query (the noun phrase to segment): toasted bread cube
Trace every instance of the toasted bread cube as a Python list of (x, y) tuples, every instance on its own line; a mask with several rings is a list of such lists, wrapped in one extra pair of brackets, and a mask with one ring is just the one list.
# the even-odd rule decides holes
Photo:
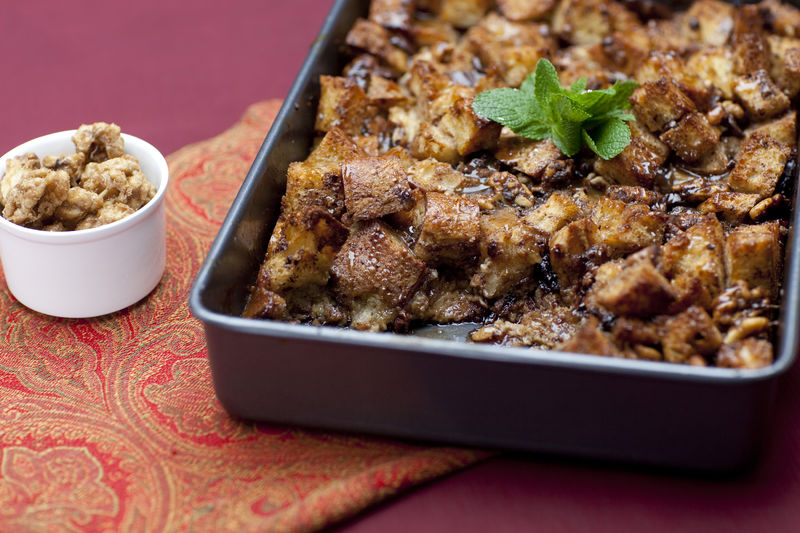
[(300, 211), (284, 214), (279, 218), (269, 242), (266, 256), (258, 275), (257, 286), (278, 293), (294, 288), (310, 285), (324, 285), (328, 282), (329, 271), (335, 255), (347, 238), (349, 230), (327, 212), (316, 206)]
[(408, 57), (404, 51), (392, 44), (391, 35), (383, 26), (370, 20), (358, 19), (354, 24), (346, 38), (346, 44), (350, 46), (367, 52), (376, 56), (398, 72), (405, 72), (407, 68)]
[(592, 58), (611, 71), (620, 72), (629, 76), (633, 74), (638, 66), (646, 59), (653, 47), (650, 37), (644, 27), (636, 27), (622, 32), (615, 32), (605, 38), (599, 43), (591, 47), (589, 51)]
[(722, 338), (721, 334), (706, 311), (700, 307), (692, 306), (685, 311), (668, 319), (665, 325), (662, 343), (664, 359), (672, 363), (687, 363), (693, 356), (710, 357), (715, 354), (722, 344)]
[(627, 204), (619, 200), (604, 196), (596, 204), (591, 216), (592, 221), (597, 225), (597, 240), (608, 246), (610, 257), (620, 257), (654, 244), (661, 244), (664, 234), (665, 222), (662, 216), (658, 213), (651, 211), (649, 207), (643, 204)]
[(504, 135), (499, 140), (494, 154), (497, 159), (538, 181), (542, 178), (547, 168), (557, 162), (565, 159), (564, 155), (553, 143), (551, 139), (538, 141), (527, 139), (514, 135)]
[(769, 44), (771, 55), (769, 72), (771, 77), (790, 99), (800, 93), (800, 39), (791, 38), (774, 35), (768, 35), (767, 40)]
[(532, 278), (534, 265), (541, 263), (541, 245), (544, 241), (542, 234), (536, 229), (525, 224), (512, 208), (502, 208), (495, 211), (482, 214), (480, 218), (481, 229), (480, 246), (480, 256), (481, 260), (479, 273), (473, 281), (473, 285), (478, 287), (485, 298), (498, 298), (523, 282)]
[(366, 94), (370, 102), (382, 108), (387, 108), (399, 105), (405, 105), (410, 103), (411, 99), (400, 87), (397, 83), (374, 73), (370, 73), (369, 78), (369, 83)]
[(709, 85), (717, 87), (725, 99), (729, 100), (733, 99), (733, 89), (735, 81), (733, 70), (733, 60), (729, 48), (723, 47), (708, 46), (701, 49), (692, 55), (687, 62), (687, 68), (704, 82)]
[(696, 110), (694, 103), (683, 93), (675, 82), (668, 78), (663, 77), (654, 82), (646, 82), (635, 89), (630, 99), (631, 106), (636, 119), (652, 132), (661, 132), (671, 123), (679, 120), (685, 115)]
[(660, 270), (671, 280), (680, 298), (709, 309), (713, 300), (726, 285), (725, 252), (725, 241), (722, 226), (714, 215), (707, 215), (702, 221), (692, 226), (685, 232), (678, 234), (665, 243), (661, 249)]
[(765, 21), (763, 16), (764, 12), (755, 5), (741, 5), (735, 11), (733, 30), (730, 41), (733, 51), (734, 73), (742, 75), (759, 70), (768, 70), (770, 63), (770, 52), (764, 29)]
[(731, 283), (740, 280), (745, 281), (751, 289), (762, 288), (770, 297), (772, 301), (778, 301), (781, 277), (782, 255), (779, 221), (772, 221), (763, 224), (739, 226), (728, 235), (726, 248), (729, 274)]
[(757, 130), (748, 135), (742, 143), (736, 158), (736, 163), (729, 176), (729, 184), (733, 191), (757, 194), (762, 198), (771, 196), (782, 174), (791, 153), (791, 149), (773, 138), (764, 131)]
[(622, 185), (642, 186), (648, 188), (653, 188), (658, 171), (664, 164), (669, 154), (669, 147), (636, 122), (628, 122), (631, 132), (631, 142), (619, 155), (609, 160), (597, 159), (594, 165), (594, 171)]
[(526, 24), (512, 22), (495, 13), (490, 13), (479, 24), (468, 31), (465, 36), (465, 41), (473, 49), (483, 65), (488, 68), (496, 67), (508, 86), (518, 87), (529, 73), (533, 71), (539, 59), (550, 55), (554, 50), (554, 43), (544, 30), (545, 25)]
[(410, 31), (415, 43), (419, 47), (433, 47), (441, 43), (457, 43), (459, 36), (451, 24), (440, 19), (423, 19), (421, 20), (415, 20), (411, 27)]
[(734, 93), (752, 121), (761, 121), (782, 113), (790, 107), (790, 99), (774, 84), (766, 70), (758, 70), (737, 78), (734, 88)]
[(285, 318), (287, 313), (287, 303), (284, 298), (272, 291), (260, 286), (256, 286), (252, 290), (244, 310), (241, 315), (246, 318), (267, 318), (277, 320)]
[(554, 272), (558, 278), (562, 296), (569, 300), (575, 295), (570, 292), (573, 288), (578, 287), (586, 269), (585, 254), (599, 242), (599, 232), (595, 223), (589, 218), (582, 218), (564, 226), (552, 235), (549, 240), (550, 263)]
[(371, 116), (376, 115), (376, 109), (370, 105), (370, 101), (364, 91), (353, 79), (341, 77), (320, 76), (321, 91), (315, 126), (316, 131), (326, 132), (335, 127), (339, 127), (347, 134), (353, 136), (361, 135), (364, 122)]
[(462, 265), (472, 262), (477, 254), (481, 228), (479, 206), (466, 197), (449, 195), (436, 192), (428, 192), (425, 196), (425, 215), (418, 239), (413, 249), (415, 255), (430, 266), (447, 265)]
[(371, 0), (369, 11), (369, 20), (389, 29), (404, 30), (409, 30), (414, 16), (414, 0)]
[(690, 26), (695, 25), (695, 37), (705, 45), (716, 46), (723, 46), (727, 44), (733, 28), (735, 9), (731, 4), (718, 0), (698, 0), (692, 4), (688, 10), (685, 18)]
[(775, 33), (785, 36), (790, 37), (800, 38), (800, 11), (795, 6), (776, 0), (763, 0), (758, 4), (762, 9), (766, 9), (769, 14), (770, 25)]
[(282, 201), (282, 209), (287, 212), (296, 211), (313, 206), (321, 207), (338, 218), (344, 211), (344, 197), (341, 170), (342, 162), (365, 155), (358, 145), (339, 128), (333, 127), (304, 162), (293, 162), (288, 167), (286, 192)]
[(560, 351), (583, 354), (588, 354), (604, 356), (620, 356), (619, 352), (605, 333), (600, 329), (600, 325), (596, 317), (590, 316), (582, 325), (571, 338), (564, 342), (557, 345), (554, 349)]
[(459, 158), (458, 150), (454, 144), (452, 137), (448, 136), (439, 128), (427, 122), (423, 122), (419, 124), (419, 129), (409, 145), (409, 149), (414, 156), (418, 158), (434, 158), (440, 161), (455, 164)]
[(636, 261), (625, 267), (616, 275), (602, 285), (594, 294), (595, 301), (606, 310), (614, 315), (621, 316), (647, 317), (662, 314), (674, 300), (676, 296), (669, 282), (655, 267), (649, 259)]
[(445, 193), (454, 193), (464, 187), (467, 183), (467, 178), (461, 173), (453, 169), (454, 168), (450, 165), (431, 158), (415, 162), (408, 170), (408, 179), (415, 186), (426, 191), (435, 191)]
[(330, 270), (335, 294), (351, 309), (351, 326), (357, 329), (385, 330), (394, 319), (421, 283), (426, 266), (410, 250), (400, 237), (387, 225), (380, 221), (371, 221), (356, 228), (335, 256)]
[(712, 126), (703, 114), (696, 112), (686, 114), (674, 127), (669, 129), (659, 137), (662, 141), (675, 151), (676, 155), (685, 161), (691, 163), (695, 162), (713, 151), (720, 138), (720, 130)]
[(409, 209), (415, 204), (405, 170), (397, 157), (366, 156), (343, 163), (342, 170), (344, 189), (344, 200), (348, 216), (353, 220), (365, 220), (377, 218), (390, 214)]
[(498, 8), (505, 18), (514, 21), (524, 21), (537, 19), (547, 14), (556, 4), (556, 0), (497, 0)]
[(745, 139), (749, 138), (753, 133), (758, 132), (776, 141), (790, 150), (795, 148), (797, 144), (797, 115), (796, 111), (792, 110), (780, 117), (767, 122), (755, 125), (745, 131)]
[(435, 105), (444, 107), (447, 111), (442, 114), (439, 123), (440, 129), (452, 138), (459, 155), (464, 156), (480, 150), (493, 148), (502, 129), (501, 125), (478, 116), (472, 110), (472, 102), (476, 93), (474, 89), (453, 84), (437, 98)]
[(439, 15), (441, 19), (450, 23), (457, 28), (465, 29), (477, 24), (493, 4), (492, 0), (440, 0), (441, 5)]
[(429, 269), (421, 286), (409, 302), (407, 307), (412, 320), (420, 320), (428, 323), (443, 324), (482, 321), (486, 303), (481, 297), (471, 290), (466, 279), (448, 279), (442, 276), (435, 270)]
[(704, 214), (711, 213), (720, 213), (723, 219), (729, 222), (736, 223), (743, 223), (749, 221), (749, 213), (761, 199), (761, 195), (722, 191), (715, 193), (700, 204), (697, 208), (699, 212)]
[(576, 202), (569, 196), (565, 193), (560, 191), (554, 191), (544, 203), (525, 216), (525, 223), (541, 231), (548, 239), (556, 232), (570, 222), (576, 220), (582, 216), (582, 212)]
[(634, 78), (638, 83), (654, 82), (663, 77), (669, 78), (676, 82), (681, 89), (695, 104), (699, 110), (703, 111), (707, 109), (711, 101), (712, 92), (702, 79), (694, 72), (688, 68), (682, 57), (673, 52), (652, 52), (646, 60), (636, 69)]
[(755, 369), (765, 367), (771, 365), (773, 361), (773, 346), (770, 341), (749, 337), (729, 345), (727, 344), (722, 346), (717, 354), (716, 365), (725, 368)]
[(556, 34), (570, 43), (578, 45), (594, 45), (599, 43), (607, 36), (616, 31), (626, 31), (640, 25), (636, 16), (621, 5), (607, 0), (563, 0), (555, 9), (552, 20), (552, 27)]

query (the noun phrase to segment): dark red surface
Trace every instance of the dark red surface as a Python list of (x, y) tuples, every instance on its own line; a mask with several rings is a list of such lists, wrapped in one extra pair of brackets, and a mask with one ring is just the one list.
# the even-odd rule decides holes
[[(36, 1), (14, 2), (6, 0), (0, 9), (0, 49), (3, 55), (0, 88), (0, 153), (36, 136), (97, 120), (116, 121), (124, 130), (149, 140), (165, 153), (216, 134), (233, 124), (251, 102), (285, 95), (330, 6), (331, 0), (184, 2), (146, 0), (126, 3)], [(761, 460), (753, 470), (736, 476), (711, 479), (687, 475), (532, 456), (504, 456), (414, 491), (339, 528), (343, 531), (616, 531), (800, 531), (800, 372), (796, 367), (782, 384), (775, 411), (774, 431)]]

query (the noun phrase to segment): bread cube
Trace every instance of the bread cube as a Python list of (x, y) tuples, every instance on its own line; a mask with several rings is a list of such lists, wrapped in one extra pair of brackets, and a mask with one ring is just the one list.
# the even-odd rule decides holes
[(365, 220), (377, 218), (393, 213), (410, 209), (414, 203), (406, 173), (398, 158), (382, 156), (366, 156), (343, 163), (342, 168), (344, 191), (344, 200), (348, 217), (353, 220)]
[(705, 111), (709, 106), (712, 98), (712, 92), (706, 84), (693, 70), (689, 69), (681, 56), (672, 51), (666, 52), (655, 51), (637, 68), (634, 74), (634, 78), (638, 83), (654, 82), (663, 77), (671, 79), (678, 84), (680, 88), (695, 104), (700, 111)]
[(564, 342), (557, 345), (554, 349), (560, 351), (583, 354), (590, 354), (604, 356), (620, 356), (619, 350), (614, 345), (605, 333), (600, 329), (600, 325), (596, 317), (590, 316), (582, 325), (571, 338)]
[(759, 7), (767, 11), (771, 27), (774, 32), (783, 36), (800, 38), (800, 11), (793, 5), (776, 0), (763, 0), (759, 3)]
[(673, 127), (661, 134), (660, 139), (675, 151), (676, 155), (685, 161), (691, 163), (695, 162), (713, 151), (720, 138), (720, 130), (711, 126), (704, 114), (693, 112), (687, 114)]
[(671, 280), (680, 300), (685, 304), (695, 304), (707, 309), (711, 309), (712, 301), (726, 285), (725, 250), (725, 242), (722, 226), (714, 215), (707, 215), (702, 221), (692, 226), (688, 230), (673, 237), (662, 246), (659, 267), (666, 277)]
[(641, 204), (628, 204), (616, 199), (605, 196), (599, 199), (590, 217), (597, 227), (597, 240), (608, 246), (610, 258), (624, 256), (651, 245), (660, 245), (664, 236), (665, 220), (661, 214), (650, 210), (648, 206)]
[(440, 19), (422, 19), (420, 20), (415, 20), (410, 29), (410, 32), (415, 44), (419, 47), (434, 47), (440, 44), (455, 44), (458, 40), (459, 36), (451, 24)]
[(413, 0), (371, 0), (368, 16), (369, 20), (389, 29), (401, 30), (408, 31), (414, 18), (415, 5)]
[(661, 132), (671, 123), (679, 121), (683, 116), (696, 110), (694, 103), (683, 93), (675, 82), (668, 78), (661, 77), (657, 81), (643, 83), (633, 91), (630, 100), (632, 110), (637, 120), (652, 132)]
[(408, 170), (408, 179), (415, 186), (426, 191), (435, 191), (445, 193), (454, 193), (464, 187), (468, 182), (467, 178), (461, 173), (453, 169), (451, 165), (444, 163), (432, 158), (428, 158), (414, 163)]
[(436, 270), (428, 269), (423, 283), (407, 305), (411, 320), (417, 320), (429, 323), (443, 324), (478, 321), (482, 320), (486, 305), (485, 300), (470, 289), (467, 279), (449, 279), (439, 274)]
[(790, 99), (800, 93), (800, 39), (783, 37), (776, 35), (768, 35), (767, 39), (770, 49), (770, 76)]
[(734, 93), (752, 121), (761, 121), (785, 112), (790, 107), (790, 100), (771, 79), (766, 70), (758, 70), (747, 73), (743, 76), (737, 78), (734, 87)]
[(552, 27), (556, 34), (571, 44), (582, 45), (594, 45), (599, 43), (607, 36), (616, 31), (625, 31), (640, 25), (636, 16), (618, 3), (605, 0), (562, 0), (553, 13), (552, 22)]
[(735, 82), (733, 70), (733, 59), (729, 48), (723, 47), (708, 46), (701, 49), (689, 57), (686, 65), (689, 70), (701, 79), (704, 83), (718, 88), (725, 99), (729, 100), (733, 99), (733, 89)]
[(698, 211), (703, 214), (712, 213), (718, 213), (722, 216), (723, 220), (733, 223), (744, 223), (749, 221), (749, 213), (761, 199), (761, 195), (722, 191), (714, 193), (697, 207)]
[(421, 283), (426, 265), (417, 258), (403, 241), (388, 225), (380, 221), (371, 221), (356, 227), (334, 258), (330, 271), (334, 290), (338, 299), (347, 305), (351, 313), (351, 326), (357, 329), (386, 330)]
[(375, 115), (377, 111), (370, 101), (363, 89), (352, 79), (342, 77), (320, 76), (321, 91), (315, 124), (316, 131), (327, 132), (336, 126), (351, 137), (361, 135), (364, 122), (370, 117)]
[(282, 200), (282, 209), (288, 212), (301, 210), (313, 206), (321, 207), (337, 218), (344, 212), (344, 195), (341, 174), (341, 162), (365, 155), (356, 143), (339, 128), (333, 127), (304, 162), (292, 162), (288, 167), (286, 192)]
[(729, 3), (718, 0), (699, 0), (692, 3), (687, 12), (685, 18), (688, 22), (689, 30), (697, 40), (706, 45), (715, 46), (722, 46), (726, 45), (733, 29), (735, 10), (734, 6)]
[(514, 21), (521, 21), (532, 20), (540, 18), (547, 14), (556, 4), (556, 0), (497, 0), (498, 8), (505, 18)]
[(257, 286), (279, 293), (295, 288), (310, 285), (325, 285), (329, 277), (329, 271), (335, 255), (348, 237), (349, 230), (332, 216), (321, 208), (315, 206), (303, 210), (284, 214), (279, 218), (269, 242), (266, 256), (258, 275)]
[(730, 283), (740, 280), (744, 280), (751, 289), (762, 288), (774, 303), (778, 301), (782, 272), (782, 251), (779, 221), (771, 221), (757, 225), (745, 225), (735, 228), (727, 237), (726, 253)]
[(597, 159), (594, 164), (595, 172), (621, 185), (642, 186), (646, 188), (653, 188), (658, 171), (665, 163), (670, 151), (669, 147), (636, 122), (628, 122), (631, 132), (631, 142), (620, 154), (609, 160)]
[(599, 232), (595, 223), (589, 218), (582, 218), (564, 226), (552, 235), (549, 240), (550, 261), (553, 272), (557, 275), (562, 295), (568, 302), (579, 295), (574, 293), (574, 288), (580, 288), (582, 279), (586, 271), (586, 253), (599, 242)]
[(582, 214), (581, 210), (575, 201), (565, 193), (560, 191), (554, 191), (545, 202), (529, 213), (525, 217), (525, 223), (541, 231), (548, 239), (556, 232), (568, 223), (581, 218)]
[(391, 80), (371, 72), (369, 78), (369, 83), (366, 94), (371, 103), (382, 108), (387, 108), (398, 105), (404, 105), (410, 103), (411, 99), (400, 87), (398, 84)]
[(593, 300), (608, 312), (618, 316), (647, 317), (662, 314), (676, 298), (674, 291), (668, 280), (658, 271), (649, 259), (643, 259), (626, 266), (618, 273), (596, 289), (592, 286)]
[(493, 4), (493, 0), (439, 0), (440, 5), (439, 18), (450, 23), (457, 28), (464, 29), (473, 26), (479, 22)]
[(506, 294), (525, 281), (530, 280), (533, 274), (533, 267), (541, 262), (541, 249), (544, 243), (544, 237), (538, 230), (524, 223), (512, 208), (501, 208), (495, 211), (481, 214), (480, 221), (481, 228), (480, 241), (480, 263), (479, 272), (473, 280), (473, 286), (477, 287), (485, 298), (496, 298)]
[(662, 342), (664, 360), (673, 363), (688, 363), (693, 356), (699, 356), (706, 358), (714, 356), (722, 344), (722, 338), (721, 334), (706, 311), (700, 307), (692, 306), (685, 311), (668, 319), (665, 324)]
[(650, 36), (644, 27), (637, 26), (623, 32), (615, 32), (605, 38), (599, 43), (591, 47), (589, 51), (592, 58), (609, 70), (622, 73), (631, 76), (637, 68), (648, 56), (653, 47)]
[(401, 73), (406, 71), (408, 59), (407, 54), (401, 49), (393, 45), (391, 41), (391, 35), (383, 26), (371, 20), (357, 19), (346, 38), (346, 44), (354, 48), (365, 51), (379, 58), (392, 68)]
[(764, 29), (765, 21), (763, 16), (764, 12), (755, 5), (741, 5), (735, 11), (733, 30), (730, 41), (733, 51), (734, 74), (742, 75), (759, 70), (768, 70), (770, 63), (770, 52)]
[(729, 184), (733, 190), (738, 192), (758, 194), (762, 199), (771, 196), (782, 174), (792, 151), (787, 145), (780, 143), (763, 130), (749, 133), (742, 143), (736, 158), (736, 163), (728, 178)]
[[(557, 171), (561, 168), (566, 168), (557, 163), (567, 158), (553, 143), (551, 139), (546, 139), (538, 141), (524, 138), (514, 135), (508, 135), (500, 137), (494, 154), (495, 158), (515, 169), (526, 174), (536, 181), (541, 181), (549, 167)], [(562, 176), (566, 179), (572, 176)]]
[(791, 150), (795, 148), (797, 143), (797, 116), (796, 111), (792, 110), (777, 118), (770, 121), (752, 126), (745, 131), (745, 139), (749, 138), (753, 133), (759, 132), (763, 135), (772, 139)]
[(424, 220), (419, 231), (419, 236), (413, 250), (416, 256), (430, 266), (448, 265), (463, 266), (473, 261), (477, 255), (481, 229), (479, 206), (466, 197), (449, 195), (436, 192), (427, 192), (425, 196), (425, 211)]

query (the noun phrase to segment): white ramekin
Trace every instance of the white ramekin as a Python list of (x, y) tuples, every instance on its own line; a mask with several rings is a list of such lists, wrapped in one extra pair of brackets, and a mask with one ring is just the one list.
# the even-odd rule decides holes
[[(125, 152), (136, 157), (146, 178), (158, 188), (155, 196), (143, 207), (123, 219), (100, 227), (76, 231), (50, 232), (21, 227), (0, 217), (0, 258), (9, 290), (21, 303), (31, 309), (51, 316), (77, 318), (95, 317), (120, 310), (140, 300), (154, 289), (162, 277), (166, 262), (166, 230), (164, 198), (168, 182), (168, 168), (164, 156), (148, 142), (123, 133)], [(55, 133), (31, 140), (11, 150), (0, 158), (0, 175), (5, 173), (6, 159), (29, 152), (35, 153), (40, 157), (73, 153), (72, 130)]]

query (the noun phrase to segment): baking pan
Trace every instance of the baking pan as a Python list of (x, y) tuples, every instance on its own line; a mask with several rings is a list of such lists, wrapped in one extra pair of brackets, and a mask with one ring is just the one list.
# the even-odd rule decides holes
[(800, 250), (797, 243), (798, 210), (794, 210), (786, 250), (784, 293), (775, 364), (758, 370), (707, 368), (519, 348), (470, 344), (439, 337), (458, 336), (451, 328), (427, 328), (410, 335), (363, 332), (331, 327), (321, 327), (240, 318), (278, 214), (288, 163), (306, 158), (311, 146), (320, 74), (338, 74), (345, 64), (344, 37), (357, 17), (367, 15), (368, 0), (337, 0), (251, 168), (191, 289), (190, 309), (204, 324), (214, 386), (220, 402), (231, 414), (247, 419), (465, 445), (552, 453), (683, 468), (723, 471), (750, 465), (770, 430), (771, 408), (779, 378), (794, 362), (798, 336), (798, 284), (800, 280)]

